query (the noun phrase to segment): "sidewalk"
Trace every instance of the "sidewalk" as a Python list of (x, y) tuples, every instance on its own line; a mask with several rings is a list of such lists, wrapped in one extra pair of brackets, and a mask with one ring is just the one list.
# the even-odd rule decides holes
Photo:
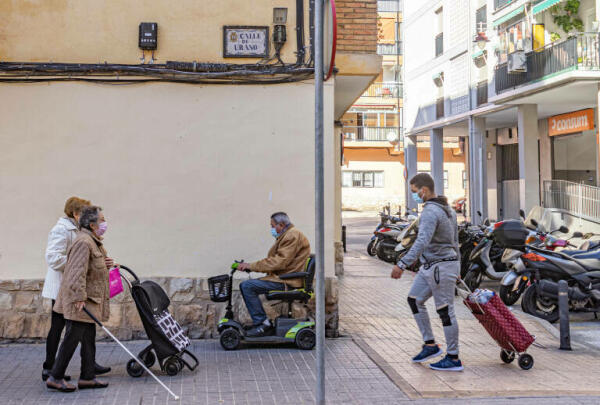
[[(514, 363), (506, 366), (499, 358), (500, 349), (459, 299), (456, 300), (456, 311), (460, 326), (461, 358), (465, 366), (465, 371), (461, 373), (446, 373), (432, 371), (422, 365), (411, 364), (410, 358), (420, 350), (421, 338), (406, 301), (407, 294), (414, 277), (413, 273), (407, 272), (401, 280), (393, 280), (389, 278), (391, 266), (363, 253), (364, 245), (350, 246), (344, 262), (345, 274), (340, 279), (340, 322), (342, 334), (352, 337), (403, 391), (410, 399), (427, 398), (450, 398), (535, 396), (600, 395), (600, 387), (597, 383), (600, 370), (600, 352), (579, 346), (572, 352), (558, 351), (559, 341), (537, 320), (523, 314), (517, 314), (523, 324), (536, 338), (536, 343), (542, 347), (531, 347), (528, 351), (535, 359), (533, 370), (523, 371)], [(444, 342), (441, 324), (431, 301), (428, 307), (435, 335), (440, 343)]]

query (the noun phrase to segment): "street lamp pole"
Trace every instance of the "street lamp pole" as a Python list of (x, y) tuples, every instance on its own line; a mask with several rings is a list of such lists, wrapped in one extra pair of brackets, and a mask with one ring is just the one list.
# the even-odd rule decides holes
[(316, 272), (316, 367), (317, 374), (316, 405), (325, 405), (325, 362), (324, 358), (325, 348), (325, 295), (324, 258), (325, 251), (324, 236), (324, 149), (323, 100), (323, 81), (324, 77), (323, 66), (323, 10), (324, 0), (315, 0), (315, 51), (314, 66), (315, 88), (315, 210)]

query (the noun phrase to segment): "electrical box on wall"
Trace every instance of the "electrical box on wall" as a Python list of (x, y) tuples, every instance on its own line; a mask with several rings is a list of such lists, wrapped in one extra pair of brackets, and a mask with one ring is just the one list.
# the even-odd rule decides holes
[(157, 23), (151, 22), (142, 22), (139, 26), (139, 48), (145, 50), (157, 50)]

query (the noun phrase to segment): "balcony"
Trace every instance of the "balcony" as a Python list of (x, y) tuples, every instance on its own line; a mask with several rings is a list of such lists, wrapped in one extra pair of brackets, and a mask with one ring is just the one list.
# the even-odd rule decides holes
[(400, 0), (378, 0), (377, 3), (377, 8), (378, 12), (402, 12), (403, 6), (403, 2)]
[(535, 51), (527, 52), (526, 57), (526, 72), (516, 72), (508, 73), (508, 63), (499, 64), (495, 70), (495, 88), (498, 93), (541, 80), (549, 76), (573, 70), (600, 70), (600, 56), (599, 52), (600, 38), (599, 33), (580, 33), (559, 42), (555, 42)]
[(398, 136), (401, 132), (398, 127), (362, 127), (344, 126), (343, 131), (345, 141), (370, 142), (389, 142), (389, 139), (394, 136), (402, 142), (402, 135)]
[(494, 10), (497, 10), (506, 6), (514, 1), (515, 0), (494, 0)]
[(439, 119), (444, 117), (445, 116), (444, 105), (444, 98), (438, 98), (436, 102), (436, 119)]
[(439, 33), (441, 34), (436, 35), (435, 40), (435, 57), (437, 57), (443, 54), (443, 33)]
[(398, 41), (394, 44), (378, 43), (377, 46), (377, 54), (380, 55), (402, 55), (402, 42)]
[(361, 97), (366, 97), (389, 98), (398, 98), (402, 97), (402, 83), (388, 82), (381, 83), (374, 83), (363, 93)]

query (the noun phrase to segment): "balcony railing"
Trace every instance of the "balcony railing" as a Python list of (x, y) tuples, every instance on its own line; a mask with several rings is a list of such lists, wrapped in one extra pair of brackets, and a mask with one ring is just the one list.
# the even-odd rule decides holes
[(443, 54), (443, 33), (439, 33), (435, 38), (435, 56), (437, 57)]
[(515, 0), (494, 0), (494, 10), (497, 10), (509, 4)]
[(378, 43), (377, 46), (377, 54), (382, 55), (402, 55), (402, 42), (400, 41), (395, 42), (397, 43), (392, 44)]
[(436, 119), (438, 119), (443, 118), (445, 114), (444, 109), (444, 98), (438, 98), (436, 102)]
[(403, 6), (403, 1), (393, 0), (378, 0), (377, 3), (377, 8), (379, 12), (402, 12)]
[(480, 106), (487, 103), (488, 101), (488, 81), (484, 81), (477, 84), (477, 106)]
[(362, 97), (368, 97), (391, 98), (395, 98), (402, 97), (402, 83), (388, 82), (381, 83), (375, 83), (371, 84), (367, 90), (362, 94)]
[(526, 72), (508, 72), (508, 63), (499, 64), (495, 70), (495, 88), (497, 93), (536, 81), (540, 80), (547, 76), (561, 72), (575, 69), (582, 70), (600, 70), (600, 56), (599, 52), (600, 34), (596, 33), (580, 33), (559, 42), (552, 43), (546, 47), (526, 53)]
[(343, 131), (345, 140), (350, 141), (383, 141), (387, 142), (392, 138), (392, 134), (396, 139), (400, 139), (402, 142), (402, 136), (397, 136), (403, 132), (397, 127), (360, 127), (344, 126)]
[(543, 182), (543, 204), (545, 208), (550, 208), (559, 209), (572, 215), (596, 222), (600, 222), (600, 188), (592, 186), (561, 180), (548, 180)]

